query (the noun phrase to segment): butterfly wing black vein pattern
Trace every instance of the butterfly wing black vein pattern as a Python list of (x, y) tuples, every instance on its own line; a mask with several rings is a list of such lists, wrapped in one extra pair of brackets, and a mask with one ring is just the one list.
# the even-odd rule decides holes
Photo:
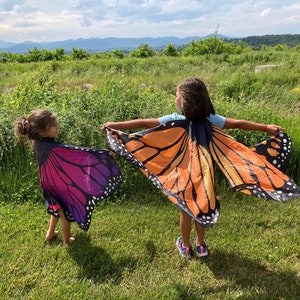
[[(300, 196), (300, 189), (293, 180), (283, 173), (276, 167), (285, 167), (286, 163), (289, 158), (291, 145), (290, 140), (287, 135), (283, 133), (279, 133), (275, 136), (262, 143), (258, 146), (259, 154), (236, 140), (213, 125), (214, 132), (212, 142), (210, 146), (210, 151), (214, 159), (226, 177), (230, 187), (239, 191), (253, 196), (281, 201), (289, 200)], [(279, 151), (276, 147), (277, 154), (271, 149), (270, 145), (278, 145), (283, 148)], [(269, 154), (273, 152), (275, 159)], [(266, 145), (265, 150), (263, 145)]]
[(107, 129), (109, 143), (112, 150), (121, 155), (135, 166), (139, 167), (142, 171), (169, 199), (174, 204), (194, 218), (201, 224), (206, 227), (211, 226), (215, 223), (219, 215), (219, 203), (216, 198), (214, 186), (214, 173), (213, 164), (207, 148), (202, 145), (198, 145), (196, 141), (190, 138), (189, 133), (189, 123), (184, 121), (170, 122), (155, 128), (133, 134), (129, 134), (108, 128)]
[[(273, 164), (268, 162), (260, 145), (257, 153), (239, 142), (216, 127), (211, 125), (208, 121), (194, 124), (186, 121), (174, 121), (154, 128), (132, 134), (128, 134), (111, 128), (106, 128), (109, 144), (112, 150), (119, 154), (141, 170), (169, 199), (173, 203), (192, 217), (204, 227), (213, 226), (219, 217), (219, 203), (216, 198), (213, 162), (214, 160), (226, 177), (231, 188), (250, 195), (282, 201), (291, 199), (300, 195), (300, 190), (292, 180), (276, 168)], [(266, 143), (270, 146), (275, 139), (280, 148), (284, 144), (288, 149), (290, 146), (289, 142), (285, 143), (278, 142), (288, 137), (278, 135)], [(287, 154), (285, 161), (289, 158)]]
[(278, 132), (276, 135), (250, 148), (257, 153), (262, 155), (266, 158), (268, 162), (272, 163), (276, 168), (283, 172), (287, 170), (290, 160), (291, 156), (292, 144), (291, 138), (287, 134), (283, 132)]
[(119, 168), (114, 158), (110, 152), (106, 150), (95, 149), (83, 147), (70, 146), (47, 140), (34, 143), (34, 150), (39, 166), (41, 186), (48, 205), (53, 199), (59, 204), (63, 210), (67, 219), (72, 222), (76, 221), (81, 229), (86, 231), (89, 229), (93, 210), (99, 201), (106, 198), (114, 192), (122, 182), (122, 176)]

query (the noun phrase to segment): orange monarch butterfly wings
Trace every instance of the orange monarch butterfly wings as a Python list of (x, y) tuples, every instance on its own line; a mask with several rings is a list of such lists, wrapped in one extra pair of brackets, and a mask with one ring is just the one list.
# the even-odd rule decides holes
[(133, 134), (127, 134), (123, 132), (107, 128), (108, 138), (109, 143), (112, 150), (119, 154), (136, 166), (140, 168), (145, 175), (175, 204), (205, 227), (214, 225), (219, 215), (219, 203), (216, 198), (214, 184), (214, 174), (213, 163), (207, 147), (198, 144), (195, 140), (191, 139), (188, 133), (188, 123), (185, 121), (178, 121), (174, 122), (170, 122), (155, 128)]
[(287, 134), (283, 132), (279, 132), (275, 136), (249, 148), (257, 153), (262, 155), (278, 169), (283, 172), (287, 170), (289, 163), (291, 155), (292, 144), (291, 139)]
[[(255, 147), (255, 151), (240, 143), (207, 121), (194, 124), (184, 121), (173, 121), (145, 131), (129, 134), (106, 127), (109, 143), (112, 150), (119, 154), (139, 168), (171, 201), (205, 227), (214, 226), (219, 216), (219, 203), (216, 198), (214, 176), (213, 160), (215, 160), (228, 181), (230, 187), (244, 193), (260, 197), (283, 201), (300, 196), (300, 190), (292, 180), (276, 168), (272, 163), (278, 160), (286, 152), (280, 141), (284, 139), (280, 136), (276, 136), (266, 143)], [(268, 149), (274, 155), (269, 157), (263, 154)], [(273, 147), (272, 141), (276, 141), (280, 148)], [(289, 155), (285, 155), (284, 162), (288, 161)], [(277, 149), (277, 153), (270, 150), (272, 147)], [(267, 158), (273, 161), (268, 163)], [(290, 147), (287, 143), (286, 147)]]
[(253, 196), (281, 201), (285, 201), (300, 196), (300, 189), (293, 180), (279, 170), (286, 169), (291, 153), (291, 140), (285, 133), (281, 132), (256, 146), (249, 148), (223, 132), (213, 125), (214, 134), (210, 146), (210, 151), (213, 158), (227, 179), (230, 187), (239, 191)]

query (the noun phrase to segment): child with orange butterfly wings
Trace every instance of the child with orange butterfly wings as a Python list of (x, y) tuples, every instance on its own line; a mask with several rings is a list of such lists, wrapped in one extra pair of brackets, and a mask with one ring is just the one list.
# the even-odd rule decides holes
[[(177, 87), (175, 102), (176, 108), (181, 114), (175, 113), (157, 118), (143, 119), (138, 119), (121, 122), (108, 122), (103, 125), (101, 129), (107, 131), (109, 140), (111, 135), (115, 137), (114, 143), (110, 143), (112, 147), (116, 141), (122, 143), (126, 146), (130, 143), (135, 143), (129, 137), (124, 135), (113, 130), (111, 129), (119, 129), (119, 130), (157, 127), (159, 130), (153, 129), (153, 139), (159, 140), (157, 143), (168, 143), (162, 140), (167, 138), (167, 131), (164, 131), (164, 126), (172, 129), (172, 121), (183, 120), (189, 121), (196, 123), (206, 120), (221, 129), (239, 128), (245, 130), (263, 131), (272, 136), (284, 130), (281, 126), (270, 124), (262, 124), (244, 120), (228, 118), (215, 114), (215, 110), (209, 96), (206, 86), (200, 79), (194, 78), (188, 78), (180, 83)], [(184, 257), (191, 258), (191, 245), (190, 240), (192, 215), (186, 212), (185, 202), (182, 206), (178, 199), (174, 199), (174, 195), (170, 195), (168, 189), (158, 182), (157, 186), (161, 188), (171, 201), (180, 207), (180, 226), (181, 236), (177, 239), (176, 243), (179, 253)], [(208, 255), (207, 247), (204, 240), (205, 232), (205, 227), (212, 226), (215, 222), (219, 213), (218, 206), (212, 214), (215, 220), (210, 223), (202, 219), (202, 226), (199, 222), (195, 222), (196, 236), (194, 240), (194, 245), (197, 257), (203, 257)], [(133, 145), (131, 151), (126, 147), (126, 152), (139, 153), (140, 144), (143, 143), (143, 132), (140, 132), (135, 134), (139, 142)], [(213, 175), (210, 179), (211, 173), (206, 172), (203, 176), (203, 180), (214, 189)], [(148, 166), (145, 162), (144, 173), (148, 173)], [(180, 178), (176, 180), (176, 185), (180, 185)], [(151, 129), (145, 131), (150, 133)], [(114, 147), (116, 152), (117, 147)], [(191, 178), (194, 175), (190, 174)], [(212, 195), (215, 199), (215, 194)], [(181, 129), (176, 128), (177, 131)], [(162, 132), (161, 136), (158, 135)], [(142, 167), (140, 163), (139, 167)]]
[(55, 141), (59, 132), (59, 128), (56, 117), (51, 111), (43, 109), (33, 110), (29, 116), (22, 116), (15, 122), (15, 134), (20, 141), (22, 136), (26, 136), (31, 140), (35, 157), (39, 167), (40, 183), (46, 202), (47, 210), (50, 215), (49, 226), (45, 238), (48, 242), (57, 236), (56, 226), (60, 218), (63, 237), (63, 242), (65, 245), (73, 243), (75, 238), (71, 236), (71, 222), (77, 222), (80, 228), (86, 231), (89, 229), (92, 213), (97, 203), (101, 200), (109, 196), (119, 185), (122, 181), (121, 174), (113, 156), (108, 150), (95, 149), (66, 145)]

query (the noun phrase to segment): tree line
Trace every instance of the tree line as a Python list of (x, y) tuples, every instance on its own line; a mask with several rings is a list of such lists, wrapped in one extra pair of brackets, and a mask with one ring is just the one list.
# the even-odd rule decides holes
[(240, 40), (252, 47), (256, 49), (260, 49), (265, 46), (275, 46), (280, 44), (289, 47), (294, 47), (300, 44), (300, 34), (283, 34), (281, 35), (271, 35), (255, 36), (251, 36), (240, 39), (231, 39), (231, 41), (240, 41)]
[(176, 47), (172, 44), (168, 44), (163, 50), (157, 50), (150, 46), (149, 44), (143, 43), (137, 48), (127, 53), (122, 50), (118, 49), (109, 52), (97, 53), (92, 54), (83, 49), (73, 48), (71, 53), (66, 53), (63, 48), (58, 48), (52, 51), (45, 49), (40, 50), (35, 47), (24, 54), (7, 52), (0, 52), (0, 63), (18, 62), (21, 63), (51, 61), (74, 60), (79, 60), (88, 59), (92, 57), (97, 58), (109, 58), (113, 57), (120, 58), (124, 58), (125, 56), (141, 58), (145, 58), (155, 56), (198, 56), (210, 54), (216, 55), (225, 54), (225, 55), (238, 54), (255, 50), (264, 50), (285, 51), (289, 50), (293, 51), (300, 52), (300, 35), (285, 35), (273, 36), (249, 37), (241, 39), (230, 39), (232, 40), (220, 39), (215, 35), (205, 39), (193, 40), (188, 44), (180, 47)]

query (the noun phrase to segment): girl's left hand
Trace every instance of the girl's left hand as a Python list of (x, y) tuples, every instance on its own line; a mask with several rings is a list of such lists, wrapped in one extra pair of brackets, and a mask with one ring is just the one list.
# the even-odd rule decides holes
[(265, 131), (271, 136), (275, 135), (276, 133), (281, 132), (285, 130), (286, 129), (278, 125), (268, 124), (267, 126), (266, 124), (266, 128)]

